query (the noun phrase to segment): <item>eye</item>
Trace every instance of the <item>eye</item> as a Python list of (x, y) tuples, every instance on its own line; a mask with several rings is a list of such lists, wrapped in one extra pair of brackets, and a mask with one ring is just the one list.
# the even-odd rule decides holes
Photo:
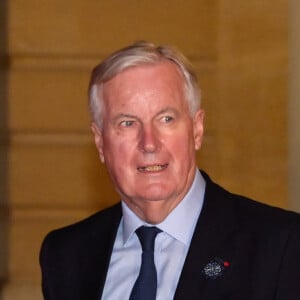
[(133, 126), (134, 122), (135, 121), (130, 120), (126, 120), (121, 122), (120, 121), (120, 126), (125, 127), (129, 127)]
[(164, 116), (163, 118), (162, 116), (162, 120), (161, 118), (162, 122), (167, 123), (169, 123), (173, 121), (174, 119), (174, 117), (170, 116)]

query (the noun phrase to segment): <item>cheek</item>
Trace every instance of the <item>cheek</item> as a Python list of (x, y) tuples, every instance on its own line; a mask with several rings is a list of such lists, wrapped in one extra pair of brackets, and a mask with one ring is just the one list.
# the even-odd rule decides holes
[(114, 137), (116, 138), (112, 138), (104, 140), (104, 157), (106, 162), (109, 162), (108, 161), (112, 164), (119, 164), (120, 166), (125, 164), (132, 158), (134, 149), (133, 148), (134, 143), (129, 143), (127, 139), (122, 139), (118, 136)]
[(178, 134), (174, 137), (174, 143), (176, 143), (179, 151), (184, 152), (188, 152), (189, 154), (191, 150), (193, 151), (195, 147), (195, 140), (193, 134), (193, 132), (191, 128), (189, 128)]
[(195, 153), (195, 145), (193, 137), (189, 135), (185, 134), (180, 136), (178, 135), (170, 140), (167, 144), (166, 144), (168, 148), (170, 153), (171, 153), (175, 160), (179, 160), (181, 163), (182, 161), (186, 162), (194, 157)]

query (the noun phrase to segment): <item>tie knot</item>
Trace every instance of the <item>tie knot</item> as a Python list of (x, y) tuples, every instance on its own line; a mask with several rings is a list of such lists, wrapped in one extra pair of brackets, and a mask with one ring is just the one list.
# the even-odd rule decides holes
[(146, 226), (140, 226), (136, 231), (136, 233), (140, 241), (142, 248), (143, 251), (154, 251), (154, 245), (157, 234), (161, 232), (161, 230), (154, 226), (150, 227)]

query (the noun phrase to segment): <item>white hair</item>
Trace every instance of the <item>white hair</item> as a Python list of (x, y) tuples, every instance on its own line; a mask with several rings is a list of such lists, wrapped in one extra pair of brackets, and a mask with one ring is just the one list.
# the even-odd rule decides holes
[(185, 92), (188, 103), (190, 114), (193, 116), (200, 107), (201, 96), (200, 95), (200, 90), (197, 82), (197, 78), (188, 60), (180, 52), (169, 46), (156, 46), (151, 43), (142, 41), (133, 44), (114, 53), (107, 58), (93, 69), (89, 85), (89, 108), (94, 122), (100, 127), (102, 127), (103, 109), (104, 100), (103, 99), (103, 84), (126, 69), (132, 67), (148, 64), (156, 64), (165, 60), (171, 61), (176, 64), (181, 74), (183, 75)]

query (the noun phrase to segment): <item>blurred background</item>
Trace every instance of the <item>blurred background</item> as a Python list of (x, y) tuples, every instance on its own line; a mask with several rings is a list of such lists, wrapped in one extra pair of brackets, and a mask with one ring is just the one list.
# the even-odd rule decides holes
[(91, 69), (111, 52), (137, 40), (147, 40), (162, 44), (170, 44), (182, 50), (195, 66), (203, 96), (203, 106), (206, 111), (206, 131), (203, 148), (198, 153), (199, 167), (207, 171), (214, 180), (233, 191), (279, 207), (300, 211), (300, 43), (300, 2), (296, 0), (254, 0), (248, 1), (218, 0), (88, 0), (0, 0), (0, 300), (41, 300), (38, 256), (42, 239), (49, 230), (74, 222), (118, 201), (104, 168), (99, 161), (89, 128), (90, 120), (87, 108), (87, 87)]

